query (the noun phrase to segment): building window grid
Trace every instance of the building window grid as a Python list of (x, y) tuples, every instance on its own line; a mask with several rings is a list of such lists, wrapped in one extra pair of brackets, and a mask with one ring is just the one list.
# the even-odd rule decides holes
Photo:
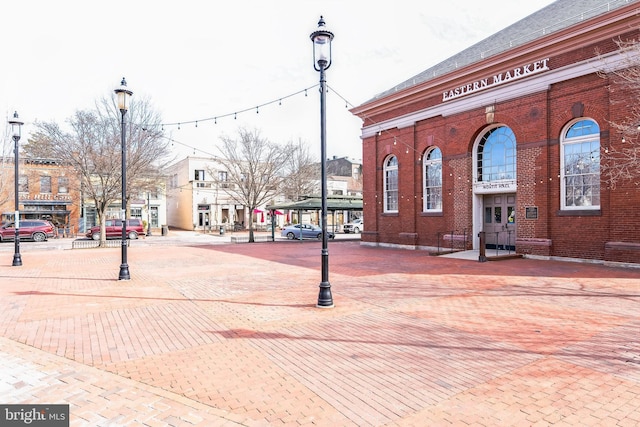
[(593, 120), (583, 119), (571, 125), (564, 135), (562, 142), (561, 169), (562, 181), (562, 209), (570, 210), (581, 209), (600, 209), (600, 150), (599, 127)]
[(516, 173), (516, 147), (515, 136), (510, 128), (505, 126), (501, 126), (491, 130), (483, 137), (478, 146), (477, 162), (478, 174), (478, 180), (485, 182), (515, 179)]
[(396, 156), (391, 156), (385, 161), (384, 170), (384, 212), (398, 212), (398, 164)]
[(40, 193), (48, 194), (52, 193), (51, 182), (51, 177), (49, 176), (41, 176), (40, 179)]
[(19, 193), (28, 193), (29, 191), (29, 183), (28, 176), (26, 175), (19, 175), (19, 180), (18, 189)]
[(424, 157), (423, 167), (424, 169), (424, 184), (423, 193), (424, 195), (423, 210), (433, 212), (442, 211), (442, 154), (440, 149), (436, 147), (430, 150)]
[(68, 189), (68, 182), (69, 182), (67, 177), (58, 177), (58, 193), (61, 194), (66, 194), (69, 192)]

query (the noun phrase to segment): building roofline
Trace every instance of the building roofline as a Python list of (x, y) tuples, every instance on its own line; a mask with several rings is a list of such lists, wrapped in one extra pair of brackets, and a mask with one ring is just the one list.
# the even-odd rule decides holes
[[(620, 34), (620, 26), (629, 23), (628, 30), (633, 31), (632, 25), (640, 13), (638, 6), (640, 0), (621, 0), (605, 2), (601, 0), (589, 0), (593, 4), (601, 4), (580, 15), (572, 19), (561, 13), (563, 26), (526, 42), (497, 51), (489, 56), (470, 61), (465, 64), (457, 62), (460, 57), (468, 56), (491, 44), (488, 41), (504, 32), (509, 33), (510, 29), (530, 25), (532, 19), (536, 22), (552, 13), (561, 12), (566, 4), (574, 5), (574, 0), (558, 0), (550, 5), (461, 52), (394, 87), (377, 95), (372, 99), (350, 110), (353, 114), (362, 117), (366, 124), (366, 116), (383, 113), (394, 108), (399, 103), (405, 104), (437, 94), (446, 85), (451, 85), (458, 79), (468, 79), (475, 74), (488, 73), (494, 68), (510, 61), (531, 59), (543, 53), (547, 56), (558, 55), (570, 43), (573, 49), (579, 45), (586, 45), (607, 37), (614, 37)], [(605, 7), (607, 12), (601, 14), (594, 13)], [(440, 72), (445, 66), (449, 67), (447, 71)], [(533, 34), (545, 31), (539, 30)], [(547, 27), (555, 25), (550, 23)], [(457, 66), (447, 65), (453, 63)]]

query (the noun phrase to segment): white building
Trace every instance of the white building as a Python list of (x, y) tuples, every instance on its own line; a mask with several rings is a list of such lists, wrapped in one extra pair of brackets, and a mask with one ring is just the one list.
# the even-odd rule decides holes
[[(145, 192), (140, 194), (130, 195), (129, 202), (129, 218), (141, 218), (146, 224), (150, 224), (153, 230), (167, 224), (167, 209), (165, 195), (165, 187), (159, 182), (156, 192)], [(99, 225), (97, 213), (94, 205), (91, 200), (82, 198), (81, 203), (82, 211), (82, 215), (80, 219), (79, 232), (81, 233), (95, 225)], [(109, 205), (105, 211), (105, 218), (109, 219), (122, 217), (122, 204), (120, 200)]]
[(189, 156), (168, 168), (167, 202), (167, 219), (169, 227), (189, 230), (194, 229), (200, 229), (206, 231), (217, 229), (221, 226), (227, 227), (242, 226), (248, 223), (248, 213), (246, 207), (240, 204), (229, 195), (229, 186), (234, 184), (224, 183), (226, 171), (223, 166), (212, 157), (195, 157)]

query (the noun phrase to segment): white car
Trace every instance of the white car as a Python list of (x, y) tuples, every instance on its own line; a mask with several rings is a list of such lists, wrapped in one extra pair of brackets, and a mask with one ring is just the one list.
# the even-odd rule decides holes
[(347, 234), (350, 233), (360, 233), (364, 229), (363, 220), (362, 218), (358, 218), (351, 222), (343, 225), (343, 232)]

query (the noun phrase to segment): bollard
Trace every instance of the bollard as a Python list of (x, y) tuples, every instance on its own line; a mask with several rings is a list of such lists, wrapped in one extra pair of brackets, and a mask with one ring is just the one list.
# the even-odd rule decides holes
[(479, 257), (478, 261), (481, 262), (486, 262), (487, 260), (486, 253), (486, 249), (485, 232), (480, 232), (478, 233), (479, 241)]

